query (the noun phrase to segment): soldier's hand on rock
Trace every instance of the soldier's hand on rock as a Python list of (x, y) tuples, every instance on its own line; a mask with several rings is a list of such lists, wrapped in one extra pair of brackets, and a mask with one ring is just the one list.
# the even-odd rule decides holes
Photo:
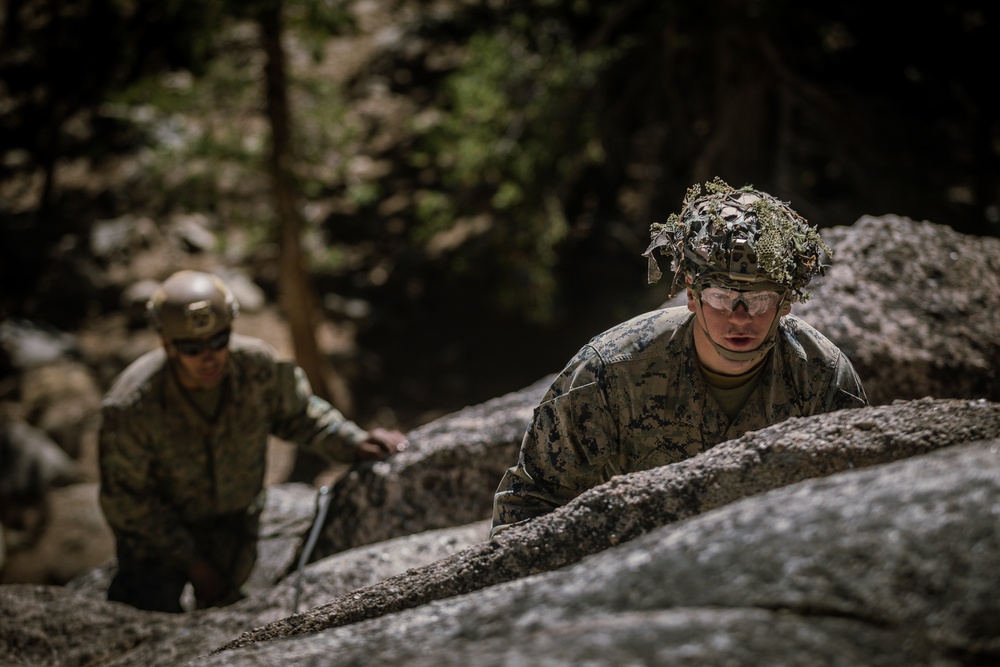
[(359, 445), (358, 456), (360, 460), (381, 460), (407, 449), (409, 442), (405, 435), (399, 431), (380, 428), (369, 430), (368, 437)]

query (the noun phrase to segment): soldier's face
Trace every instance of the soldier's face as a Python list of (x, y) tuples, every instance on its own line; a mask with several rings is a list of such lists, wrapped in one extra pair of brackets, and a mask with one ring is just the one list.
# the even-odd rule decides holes
[[(777, 315), (778, 299), (768, 304), (757, 304), (752, 308), (742, 301), (738, 301), (733, 309), (712, 307), (712, 300), (700, 299), (693, 290), (687, 289), (688, 309), (696, 314), (698, 321), (702, 326), (695, 326), (694, 333), (696, 351), (702, 364), (714, 372), (733, 375), (749, 371), (757, 364), (762, 362), (763, 358), (747, 361), (738, 361), (725, 358), (709, 343), (708, 336), (719, 345), (734, 352), (747, 352), (757, 349), (765, 342), (771, 325)], [(750, 314), (751, 308), (756, 314)]]
[(168, 354), (174, 361), (179, 381), (185, 388), (194, 390), (214, 388), (222, 382), (226, 374), (229, 351), (228, 347), (229, 331), (225, 330), (204, 338), (170, 342), (165, 343)]

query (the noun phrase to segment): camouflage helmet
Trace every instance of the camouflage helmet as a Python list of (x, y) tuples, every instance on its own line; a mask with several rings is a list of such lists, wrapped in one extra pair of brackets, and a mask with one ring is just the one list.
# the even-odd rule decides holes
[(687, 191), (680, 214), (672, 214), (665, 223), (654, 223), (651, 227), (651, 243), (643, 254), (648, 258), (649, 282), (656, 283), (662, 275), (655, 253), (670, 257), (670, 270), (673, 274), (670, 290), (670, 298), (683, 288), (686, 278), (736, 289), (748, 287), (752, 284), (771, 283), (778, 289), (783, 289), (804, 300), (810, 296), (803, 289), (816, 274), (823, 274), (822, 253), (831, 254), (816, 229), (785, 203), (766, 193), (747, 187), (736, 190), (718, 178), (705, 185), (705, 195), (697, 184)]
[(239, 311), (237, 300), (227, 285), (215, 274), (186, 270), (173, 274), (158, 287), (147, 304), (149, 319), (158, 332), (167, 340), (207, 337), (228, 327), (238, 315)]

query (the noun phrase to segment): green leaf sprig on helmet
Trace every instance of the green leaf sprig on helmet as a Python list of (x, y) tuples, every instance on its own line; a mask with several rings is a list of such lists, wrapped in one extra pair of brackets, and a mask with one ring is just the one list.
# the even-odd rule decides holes
[(705, 282), (737, 289), (750, 287), (754, 283), (771, 283), (792, 293), (794, 297), (804, 301), (810, 296), (804, 289), (813, 277), (824, 273), (823, 254), (833, 255), (816, 229), (786, 203), (749, 186), (736, 189), (717, 178), (704, 185), (704, 195), (700, 184), (689, 188), (683, 201), (680, 214), (671, 214), (666, 223), (653, 223), (650, 230), (651, 242), (644, 254), (649, 260), (649, 283), (656, 283), (663, 275), (655, 254), (669, 257), (672, 276), (669, 299), (684, 288), (688, 277), (695, 283)]

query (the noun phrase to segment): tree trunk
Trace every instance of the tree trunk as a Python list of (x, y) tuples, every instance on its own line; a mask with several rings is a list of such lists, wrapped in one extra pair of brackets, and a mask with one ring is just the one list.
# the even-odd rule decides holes
[[(272, 0), (261, 7), (258, 17), (263, 45), (267, 58), (265, 69), (266, 103), (272, 138), (271, 153), (269, 165), (280, 236), (279, 281), (279, 301), (290, 326), (296, 360), (308, 378), (314, 393), (345, 410), (333, 397), (326, 379), (328, 364), (319, 351), (315, 335), (318, 318), (316, 302), (302, 256), (301, 239), (303, 220), (296, 205), (295, 182), (291, 171), (292, 157), (290, 112), (287, 97), (285, 56), (281, 40), (283, 28), (282, 13), (282, 0)], [(299, 450), (289, 480), (311, 483), (327, 464), (318, 456), (306, 454)]]

